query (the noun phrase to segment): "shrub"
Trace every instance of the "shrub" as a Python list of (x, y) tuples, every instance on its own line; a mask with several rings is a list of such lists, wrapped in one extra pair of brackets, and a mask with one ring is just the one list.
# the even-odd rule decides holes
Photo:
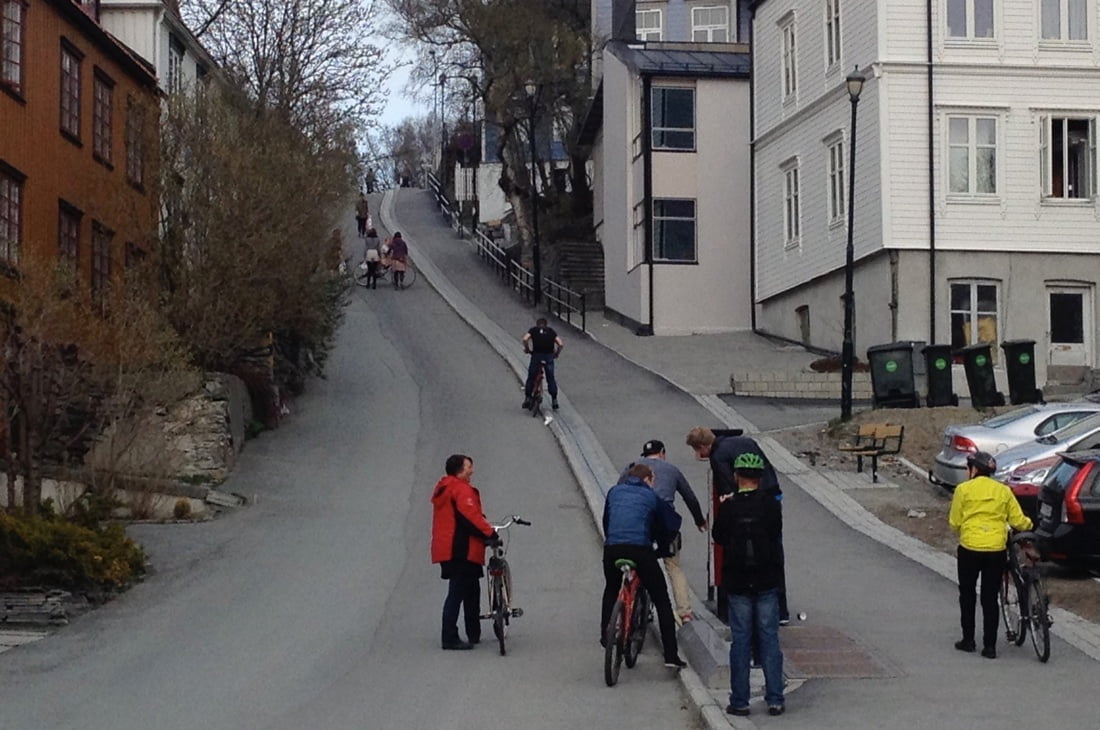
[(140, 546), (126, 536), (120, 525), (110, 525), (102, 529), (93, 529), (57, 518), (17, 517), (0, 513), (0, 575), (10, 576), (16, 585), (46, 585), (74, 590), (91, 589), (117, 589), (127, 585), (144, 572), (145, 556)]
[(185, 498), (180, 498), (174, 503), (173, 514), (174, 518), (178, 520), (185, 520), (190, 518), (192, 510), (190, 501)]

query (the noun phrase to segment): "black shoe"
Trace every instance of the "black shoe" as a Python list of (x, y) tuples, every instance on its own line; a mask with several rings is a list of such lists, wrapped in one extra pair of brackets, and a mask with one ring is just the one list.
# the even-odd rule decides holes
[(530, 399), (526, 398), (525, 398), (523, 402), (522, 409), (526, 410), (530, 408), (531, 404)]
[(681, 669), (687, 666), (687, 663), (679, 657), (677, 656), (670, 659), (665, 659), (664, 666), (668, 668)]
[(605, 636), (601, 636), (599, 640), (601, 647), (606, 649), (607, 645), (607, 641)]
[(748, 707), (735, 708), (735, 707), (731, 705), (727, 705), (726, 710), (725, 710), (727, 714), (738, 716), (750, 716), (750, 708)]
[(472, 645), (476, 645), (480, 643), (481, 639), (480, 636), (474, 636), (469, 639), (469, 643)]
[(970, 653), (976, 652), (976, 645), (974, 641), (968, 641), (964, 639), (963, 640), (957, 641), (954, 646), (958, 650)]
[(452, 641), (442, 642), (442, 650), (456, 650), (461, 651), (473, 649), (473, 644), (459, 640), (454, 640)]
[(552, 407), (555, 411), (559, 409), (559, 405), (556, 399), (555, 398), (552, 402)]
[(768, 711), (769, 715), (774, 716), (778, 716), (784, 714), (785, 710), (785, 705), (768, 705)]
[(997, 656), (995, 646), (985, 646), (981, 651), (981, 656), (989, 659), (993, 659)]

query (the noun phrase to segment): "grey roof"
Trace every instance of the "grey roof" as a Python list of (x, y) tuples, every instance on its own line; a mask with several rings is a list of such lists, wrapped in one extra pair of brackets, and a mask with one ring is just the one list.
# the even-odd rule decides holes
[(635, 72), (641, 75), (706, 77), (749, 77), (751, 69), (751, 54), (738, 52), (676, 49), (654, 44), (629, 44), (618, 41), (607, 43), (607, 49)]

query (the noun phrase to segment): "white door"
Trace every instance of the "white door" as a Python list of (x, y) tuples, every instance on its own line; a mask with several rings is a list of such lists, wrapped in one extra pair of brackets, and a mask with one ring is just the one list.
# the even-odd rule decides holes
[(1077, 287), (1060, 286), (1047, 288), (1048, 310), (1048, 327), (1050, 344), (1049, 361), (1053, 365), (1065, 365), (1088, 366), (1092, 365), (1092, 290), (1087, 287)]

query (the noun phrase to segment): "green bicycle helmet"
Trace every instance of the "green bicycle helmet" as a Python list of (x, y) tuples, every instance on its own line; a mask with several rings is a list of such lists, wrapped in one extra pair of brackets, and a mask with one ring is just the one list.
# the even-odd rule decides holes
[(735, 472), (746, 472), (748, 473), (761, 472), (765, 470), (765, 463), (763, 459), (760, 455), (749, 452), (738, 455), (734, 461), (733, 467)]

